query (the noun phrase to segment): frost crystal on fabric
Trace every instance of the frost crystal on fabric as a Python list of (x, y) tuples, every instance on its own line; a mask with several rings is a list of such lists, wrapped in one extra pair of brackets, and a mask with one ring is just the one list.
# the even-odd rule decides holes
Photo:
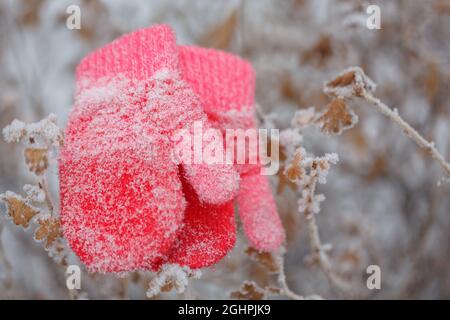
[[(202, 121), (207, 128), (206, 118), (196, 96), (186, 83), (179, 79), (178, 72), (177, 51), (174, 35), (168, 26), (154, 26), (124, 36), (85, 57), (77, 69), (77, 88), (74, 106), (67, 126), (65, 143), (60, 155), (61, 216), (63, 232), (73, 250), (92, 272), (121, 272), (139, 269), (157, 269), (167, 258), (177, 240), (180, 227), (184, 225), (186, 204), (180, 180), (178, 164), (173, 161), (171, 135), (174, 130), (185, 127), (189, 129), (194, 121)], [(233, 199), (238, 187), (238, 175), (230, 165), (207, 166), (186, 164), (184, 167), (186, 178), (202, 201), (218, 204)]]
[[(180, 61), (183, 78), (191, 84), (194, 90), (199, 96), (205, 111), (214, 125), (223, 131), (227, 129), (244, 129), (251, 128), (256, 129), (256, 123), (253, 115), (254, 109), (254, 96), (255, 78), (253, 69), (249, 63), (233, 55), (219, 51), (194, 47), (180, 47)], [(252, 246), (261, 250), (273, 250), (279, 247), (285, 238), (284, 230), (277, 212), (276, 207), (267, 177), (260, 175), (260, 164), (251, 165), (247, 164), (235, 166), (241, 175), (241, 185), (237, 198), (238, 208), (245, 232)], [(231, 216), (234, 211), (232, 204), (220, 208), (222, 215)], [(191, 250), (190, 245), (186, 242), (178, 252)], [(215, 212), (218, 208), (205, 207), (197, 209), (198, 213), (201, 209), (206, 212), (211, 210)], [(228, 224), (223, 223), (223, 234), (232, 229)], [(192, 220), (191, 225), (195, 225), (194, 221), (203, 215), (199, 214), (190, 216)], [(183, 188), (185, 193), (190, 193), (189, 188)], [(211, 240), (208, 234), (204, 234), (204, 238)], [(251, 110), (248, 106), (252, 106)]]

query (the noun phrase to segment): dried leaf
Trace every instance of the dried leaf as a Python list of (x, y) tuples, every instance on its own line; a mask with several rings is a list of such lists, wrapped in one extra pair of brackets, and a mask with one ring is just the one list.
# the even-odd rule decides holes
[(17, 119), (15, 119), (7, 126), (2, 130), (5, 141), (9, 143), (16, 142), (22, 142), (26, 145), (33, 145), (38, 144), (42, 148), (51, 147), (49, 146), (60, 147), (63, 143), (64, 137), (62, 129), (57, 126), (57, 117), (53, 114), (49, 114), (46, 118), (34, 123), (26, 123)]
[(40, 10), (44, 3), (44, 1), (42, 0), (36, 0), (32, 1), (22, 1), (23, 5), (23, 8), (20, 15), (19, 20), (23, 25), (28, 26), (34, 26), (38, 24), (39, 22), (39, 18)]
[(439, 14), (450, 14), (450, 2), (443, 0), (439, 0), (441, 1), (434, 2), (433, 5), (435, 11)]
[(365, 178), (369, 181), (372, 181), (386, 173), (388, 164), (384, 156), (382, 155), (383, 154), (376, 156), (374, 161), (370, 168), (369, 169), (367, 174)]
[(276, 260), (276, 259), (271, 253), (267, 252), (263, 252), (251, 247), (250, 247), (246, 249), (245, 253), (253, 260), (259, 263), (265, 267), (269, 272), (273, 273), (277, 273), (279, 270), (279, 266)]
[(46, 242), (45, 248), (49, 248), (53, 244), (56, 239), (62, 236), (60, 227), (60, 223), (59, 219), (55, 218), (50, 218), (46, 219), (39, 219), (38, 222), (39, 226), (35, 233), (35, 239), (38, 241), (45, 240)]
[(354, 267), (356, 268), (360, 263), (361, 259), (359, 255), (356, 251), (348, 249), (339, 256), (338, 259), (341, 262), (349, 263), (350, 264)]
[(316, 118), (316, 114), (315, 107), (311, 107), (307, 108), (296, 111), (293, 119), (291, 123), (293, 127), (304, 129), (302, 128), (306, 128), (312, 124), (313, 124)]
[(171, 278), (167, 278), (165, 284), (162, 286), (160, 291), (163, 292), (169, 292), (176, 288), (176, 286), (175, 279)]
[(302, 104), (301, 99), (300, 90), (296, 89), (292, 78), (290, 74), (285, 74), (281, 79), (281, 93), (282, 97), (289, 101), (290, 101), (300, 106)]
[(204, 38), (201, 42), (203, 46), (212, 47), (223, 50), (229, 48), (237, 26), (238, 18), (238, 11), (234, 10), (223, 23), (219, 24), (215, 29)]
[[(277, 175), (278, 177), (277, 194), (281, 194), (284, 190), (286, 186), (295, 191), (297, 188), (296, 184), (289, 180), (285, 174), (285, 171), (282, 165), (278, 171)], [(279, 144), (279, 151), (278, 156), (280, 161), (285, 161), (287, 158), (286, 151), (285, 151), (283, 146)], [(268, 150), (270, 150), (270, 144), (268, 144)], [(272, 156), (271, 153), (267, 153), (271, 156)], [(276, 143), (278, 142), (273, 142)]]
[(277, 174), (278, 176), (277, 194), (281, 194), (287, 186), (288, 187), (293, 191), (297, 190), (297, 185), (293, 182), (286, 176), (285, 171), (282, 166), (280, 169)]
[(231, 299), (250, 300), (263, 300), (265, 297), (265, 293), (264, 289), (260, 288), (257, 284), (251, 281), (244, 281), (239, 291), (235, 291), (230, 294)]
[(334, 98), (331, 102), (327, 107), (327, 108), (318, 119), (318, 123), (320, 127), (322, 132), (329, 135), (338, 135), (344, 130), (348, 129), (352, 127), (356, 124), (357, 120), (357, 116), (348, 108), (344, 100), (339, 98)]
[(301, 59), (303, 63), (307, 63), (312, 64), (316, 66), (321, 66), (325, 65), (326, 61), (332, 56), (333, 52), (331, 37), (327, 35), (321, 37), (317, 43), (311, 48), (303, 53)]
[(368, 77), (360, 67), (351, 67), (343, 72), (334, 79), (330, 81), (325, 83), (324, 89), (324, 93), (330, 96), (341, 98), (345, 98), (360, 97), (368, 93), (372, 93), (375, 91), (376, 87), (375, 83)]
[(368, 152), (368, 146), (367, 139), (364, 134), (361, 128), (359, 127), (355, 127), (354, 129), (350, 131), (349, 137), (352, 143), (360, 155), (362, 155)]
[(142, 277), (140, 273), (138, 272), (132, 272), (130, 276), (130, 278), (131, 282), (135, 283), (139, 283), (140, 282)]
[(296, 152), (294, 156), (294, 158), (291, 164), (286, 168), (285, 173), (286, 177), (291, 181), (294, 182), (298, 180), (301, 180), (304, 176), (304, 169), (301, 167), (302, 155), (300, 152)]
[(47, 153), (48, 149), (44, 148), (27, 148), (24, 153), (25, 157), (26, 164), (27, 164), (30, 171), (38, 175), (40, 175), (44, 173), (48, 167), (48, 160)]
[(25, 199), (21, 198), (21, 197), (10, 192), (7, 192), (5, 196), (1, 199), (6, 203), (7, 207), (7, 211), (8, 215), (13, 219), (14, 224), (19, 225), (25, 228), (27, 228), (31, 219), (40, 212), (35, 208), (26, 203)]
[(351, 84), (355, 81), (355, 72), (353, 71), (349, 71), (339, 76), (326, 84), (326, 86), (335, 88), (338, 87), (343, 87), (347, 86)]
[(183, 267), (173, 264), (167, 264), (162, 266), (159, 272), (149, 281), (148, 289), (146, 294), (148, 298), (152, 298), (162, 292), (168, 292), (175, 289), (177, 293), (181, 293), (185, 291), (186, 287), (187, 287), (189, 278), (194, 278), (198, 279), (201, 274), (198, 270), (192, 270), (185, 266)]
[(438, 65), (436, 63), (432, 63), (427, 70), (424, 77), (423, 82), (423, 83), (428, 100), (431, 104), (434, 102), (438, 92), (440, 82)]
[(82, 28), (76, 30), (77, 35), (83, 40), (89, 43), (94, 42), (96, 37), (98, 33), (98, 24), (97, 22), (99, 18), (108, 15), (108, 9), (102, 1), (83, 0), (81, 4), (84, 12), (86, 12), (87, 17), (84, 20)]

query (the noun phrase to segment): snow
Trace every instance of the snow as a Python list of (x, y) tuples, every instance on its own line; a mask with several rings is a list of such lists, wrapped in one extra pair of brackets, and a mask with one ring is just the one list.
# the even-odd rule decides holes
[(161, 269), (155, 277), (151, 280), (149, 284), (149, 288), (146, 294), (149, 299), (155, 296), (160, 293), (164, 286), (168, 285), (173, 286), (177, 293), (180, 294), (184, 292), (189, 282), (189, 278), (199, 279), (201, 276), (201, 271), (197, 270), (191, 270), (187, 267), (180, 267), (179, 265), (169, 264), (165, 264)]
[(45, 201), (45, 193), (39, 186), (27, 184), (25, 186), (24, 184), (23, 190), (26, 192), (28, 200), (36, 202), (41, 203)]
[(28, 145), (41, 142), (44, 146), (47, 145), (59, 146), (62, 140), (62, 133), (56, 122), (56, 115), (50, 114), (45, 118), (35, 123), (26, 124), (20, 120), (14, 119), (12, 123), (3, 129), (3, 135), (6, 142), (23, 142)]

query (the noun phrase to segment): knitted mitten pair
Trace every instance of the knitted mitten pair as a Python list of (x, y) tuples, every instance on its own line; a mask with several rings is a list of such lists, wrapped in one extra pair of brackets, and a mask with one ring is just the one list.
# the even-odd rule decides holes
[[(284, 231), (278, 216), (267, 178), (259, 173), (260, 164), (244, 165), (196, 163), (185, 158), (174, 157), (175, 142), (172, 138), (180, 129), (192, 135), (194, 123), (200, 123), (205, 131), (212, 127), (220, 129), (256, 128), (253, 116), (254, 72), (248, 63), (230, 54), (201, 48), (177, 46), (174, 34), (168, 26), (160, 25), (127, 34), (84, 58), (77, 69), (77, 84), (74, 107), (69, 117), (64, 144), (60, 157), (61, 217), (63, 232), (71, 247), (92, 272), (118, 272), (146, 269), (157, 270), (163, 263), (175, 263), (193, 268), (201, 268), (215, 263), (225, 256), (235, 243), (234, 198), (237, 202), (244, 230), (253, 246), (266, 251), (276, 249), (284, 239)], [(224, 142), (204, 137), (202, 148)]]

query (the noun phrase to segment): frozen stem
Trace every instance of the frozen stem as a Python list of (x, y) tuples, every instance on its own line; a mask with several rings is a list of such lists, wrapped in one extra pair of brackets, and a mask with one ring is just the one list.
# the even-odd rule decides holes
[[(4, 268), (3, 282), (6, 289), (7, 290), (11, 289), (12, 283), (12, 266), (5, 254), (5, 251), (2, 243), (1, 238), (0, 239), (0, 264), (1, 262)], [(0, 222), (0, 237), (2, 233), (3, 229), (3, 225), (1, 221)]]
[(40, 178), (39, 176), (38, 183), (39, 187), (42, 189), (45, 195), (45, 202), (48, 208), (51, 215), (53, 216), (54, 214), (54, 207), (53, 202), (48, 186), (48, 182), (45, 176), (41, 176)]
[(305, 297), (297, 294), (290, 289), (287, 283), (284, 265), (284, 253), (282, 253), (277, 257), (279, 270), (278, 277), (278, 283), (280, 287), (279, 290), (279, 295), (283, 295), (291, 299), (296, 300), (320, 300), (323, 298), (318, 295), (314, 295), (308, 296)]
[(284, 266), (284, 257), (286, 250), (284, 245), (274, 252), (264, 252), (254, 248), (250, 247), (244, 252), (254, 261), (258, 263), (263, 267), (271, 274), (277, 274), (277, 278), (278, 286), (268, 286), (264, 288), (259, 287), (255, 282), (246, 280), (242, 285), (239, 291), (235, 291), (231, 293), (231, 298), (242, 299), (258, 299), (256, 300), (264, 299), (271, 296), (281, 296), (296, 300), (314, 300), (323, 299), (319, 295), (313, 295), (304, 297), (293, 292), (288, 286)]
[(398, 125), (409, 138), (414, 141), (417, 145), (428, 153), (442, 168), (446, 173), (450, 178), (450, 164), (446, 161), (444, 157), (436, 148), (434, 143), (427, 140), (400, 116), (397, 109), (392, 109), (377, 98), (373, 94), (376, 88), (374, 83), (364, 72), (360, 67), (352, 67), (340, 73), (335, 79), (324, 83), (324, 93), (333, 98), (345, 99), (360, 98), (368, 102), (372, 107)]
[(160, 271), (150, 280), (146, 294), (148, 298), (152, 298), (163, 292), (168, 292), (174, 290), (179, 294), (184, 293), (189, 283), (189, 278), (198, 279), (201, 277), (201, 271), (197, 270), (192, 270), (186, 266), (181, 266), (174, 264), (166, 264), (161, 267)]
[(322, 157), (310, 157), (303, 148), (298, 148), (295, 152), (291, 163), (285, 171), (285, 175), (293, 182), (295, 182), (301, 192), (301, 196), (298, 202), (298, 211), (304, 214), (308, 228), (308, 235), (313, 259), (318, 262), (319, 267), (324, 273), (332, 284), (342, 292), (349, 293), (350, 289), (349, 284), (338, 276), (334, 271), (325, 249), (321, 242), (315, 218), (315, 214), (320, 213), (320, 203), (326, 198), (320, 194), (316, 194), (317, 183), (325, 184), (331, 164), (336, 164), (338, 160), (337, 154), (327, 154)]
[(310, 244), (311, 251), (314, 257), (318, 263), (321, 269), (331, 283), (342, 292), (348, 293), (350, 290), (349, 284), (340, 277), (334, 272), (333, 268), (325, 249), (322, 243), (319, 235), (318, 228), (316, 223), (315, 214), (311, 209), (315, 196), (314, 196), (317, 183), (317, 175), (312, 175), (310, 180), (310, 184), (308, 188), (307, 187), (308, 193), (306, 199), (309, 204), (304, 211), (304, 215), (307, 222), (308, 232), (308, 236)]
[(397, 109), (392, 109), (381, 101), (381, 100), (373, 96), (371, 92), (363, 91), (361, 98), (369, 102), (371, 106), (384, 115), (399, 126), (408, 137), (415, 142), (418, 146), (426, 151), (434, 160), (438, 162), (447, 175), (450, 176), (450, 164), (446, 161), (444, 157), (436, 148), (434, 143), (427, 140), (402, 118), (398, 113)]

